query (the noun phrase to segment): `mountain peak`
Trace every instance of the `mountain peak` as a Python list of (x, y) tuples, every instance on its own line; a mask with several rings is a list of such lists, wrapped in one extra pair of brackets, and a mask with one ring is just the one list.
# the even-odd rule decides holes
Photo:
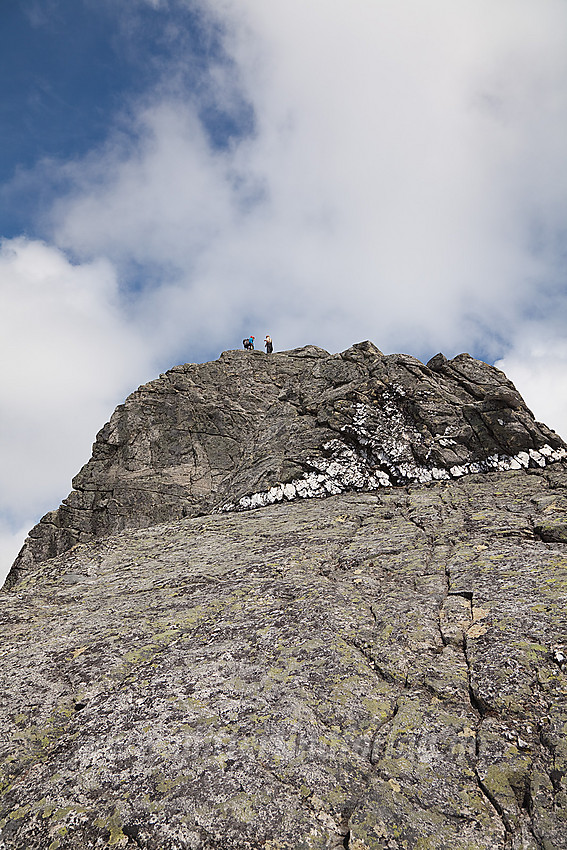
[(407, 354), (384, 355), (372, 342), (363, 341), (336, 355), (312, 345), (266, 356), (262, 351), (227, 350), (214, 362), (176, 366), (131, 394), (97, 435), (91, 459), (73, 480), (73, 490), (58, 509), (47, 514), (31, 531), (6, 581), (9, 588), (32, 566), (80, 544), (127, 528), (146, 527), (165, 521), (219, 511), (242, 510), (281, 501), (455, 479), (471, 473), (540, 467), (566, 457), (565, 445), (556, 433), (536, 421), (516, 389), (501, 371), (464, 353), (449, 360), (439, 353), (425, 365)]

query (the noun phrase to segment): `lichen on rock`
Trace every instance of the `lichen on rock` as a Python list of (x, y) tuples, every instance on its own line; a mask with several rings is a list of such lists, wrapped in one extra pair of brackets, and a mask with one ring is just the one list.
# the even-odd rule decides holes
[(177, 367), (133, 394), (104, 427), (68, 501), (40, 523), (10, 577), (0, 605), (0, 850), (72, 850), (130, 846), (148, 850), (521, 850), (564, 850), (567, 818), (567, 465), (562, 440), (534, 419), (503, 374), (463, 354), (449, 362), (439, 354), (426, 366), (404, 355), (385, 356), (366, 342), (335, 356), (311, 346), (267, 358), (260, 352), (228, 352), (213, 364)]
[(39, 850), (56, 844), (61, 850), (130, 845), (152, 850), (325, 847), (470, 849), (544, 847), (563, 850), (567, 760), (566, 606), (567, 562), (562, 543), (544, 543), (535, 531), (544, 515), (551, 524), (567, 513), (565, 465), (552, 468), (473, 474), (460, 479), (274, 505), (256, 511), (187, 518), (90, 542), (41, 564), (5, 595), (0, 613), (3, 747), (0, 835), (9, 850)]

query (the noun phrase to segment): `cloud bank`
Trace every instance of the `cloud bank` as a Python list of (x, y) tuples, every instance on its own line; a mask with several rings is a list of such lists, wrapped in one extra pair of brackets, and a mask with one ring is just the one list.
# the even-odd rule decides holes
[[(197, 5), (205, 31), (216, 32), (221, 46), (193, 87), (179, 37), (172, 40), (172, 55), (143, 96), (137, 95), (109, 130), (106, 142), (78, 160), (45, 162), (17, 179), (26, 184), (61, 186), (36, 223), (44, 242), (23, 238), (3, 243), (2, 284), (9, 306), (5, 316), (7, 356), (14, 370), (6, 380), (10, 414), (3, 424), (6, 449), (5, 510), (19, 527), (21, 516), (32, 516), (76, 469), (117, 400), (155, 370), (186, 360), (207, 359), (238, 345), (245, 333), (271, 334), (278, 349), (312, 342), (334, 351), (369, 337), (384, 351), (407, 351), (425, 360), (440, 349), (449, 356), (464, 350), (498, 364), (515, 380), (537, 417), (567, 436), (566, 374), (565, 222), (567, 218), (567, 8), (561, 0), (476, 2), (370, 2), (205, 0)], [(149, 4), (175, 28), (182, 2)], [(58, 449), (53, 447), (58, 432), (67, 434)]]
[(130, 328), (121, 311), (115, 272), (104, 259), (75, 267), (57, 248), (23, 238), (6, 241), (0, 247), (0, 290), (3, 308), (0, 317), (0, 357), (2, 364), (2, 415), (0, 421), (0, 550), (11, 552), (12, 560), (22, 541), (22, 528), (29, 529), (50, 506), (55, 492), (60, 500), (68, 492), (71, 478), (88, 459), (95, 434), (111, 413), (117, 399), (131, 389), (134, 376), (148, 377), (149, 362), (138, 330)]
[[(565, 12), (557, 2), (544, 3), (546, 15), (523, 3), (477, 4), (433, 3), (426, 12), (415, 3), (383, 4), (273, 3), (219, 2), (208, 5), (225, 24), (224, 50), (237, 68), (239, 86), (255, 117), (255, 130), (222, 150), (211, 147), (192, 99), (169, 94), (138, 110), (131, 131), (137, 143), (128, 156), (112, 145), (71, 172), (74, 191), (55, 206), (53, 237), (57, 244), (84, 257), (108, 256), (123, 269), (133, 260), (159, 268), (158, 285), (169, 287), (161, 306), (166, 326), (180, 306), (195, 316), (189, 330), (206, 327), (219, 341), (231, 332), (226, 319), (254, 316), (297, 344), (316, 332), (330, 348), (347, 345), (356, 337), (371, 336), (385, 348), (404, 346), (421, 353), (443, 345), (454, 352), (466, 344), (496, 357), (506, 345), (509, 327), (521, 321), (534, 302), (551, 301), (564, 269), (561, 241), (567, 193), (567, 176), (562, 166), (565, 143)], [(217, 96), (222, 101), (223, 73), (216, 67)]]

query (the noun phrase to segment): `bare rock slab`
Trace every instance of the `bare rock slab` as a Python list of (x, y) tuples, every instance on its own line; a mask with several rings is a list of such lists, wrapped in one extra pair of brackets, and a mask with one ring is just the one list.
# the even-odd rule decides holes
[[(433, 482), (270, 505), (255, 510), (190, 517), (89, 541), (25, 571), (1, 600), (1, 762), (0, 847), (12, 850), (70, 850), (129, 846), (153, 850), (295, 850), (301, 848), (476, 850), (564, 850), (567, 844), (567, 554), (563, 542), (547, 539), (541, 528), (561, 524), (567, 514), (567, 476), (564, 462), (553, 466), (469, 475)], [(328, 363), (327, 356), (312, 354), (309, 363)]]

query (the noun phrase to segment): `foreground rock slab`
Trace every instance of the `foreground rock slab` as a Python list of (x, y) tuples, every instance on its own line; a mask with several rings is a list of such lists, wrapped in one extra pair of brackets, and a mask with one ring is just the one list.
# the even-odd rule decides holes
[(254, 511), (186, 518), (85, 543), (26, 572), (1, 599), (1, 767), (0, 848), (6, 850), (74, 850), (112, 846), (164, 850), (291, 850), (313, 848), (460, 850), (560, 850), (567, 847), (567, 471), (560, 461), (547, 468), (469, 475), (453, 480), (267, 506)]

